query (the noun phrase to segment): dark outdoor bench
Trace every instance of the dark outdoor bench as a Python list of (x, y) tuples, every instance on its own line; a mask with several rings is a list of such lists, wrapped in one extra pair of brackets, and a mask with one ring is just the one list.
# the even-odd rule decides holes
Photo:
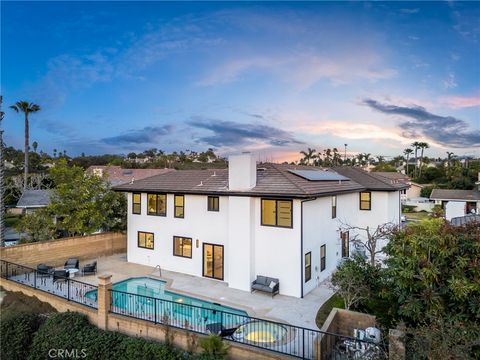
[(273, 294), (272, 295), (272, 297), (277, 294), (279, 293), (279, 279), (275, 278), (272, 278), (264, 276), (257, 276), (256, 280), (252, 282), (251, 288), (251, 292), (252, 292), (256, 290), (265, 292)]

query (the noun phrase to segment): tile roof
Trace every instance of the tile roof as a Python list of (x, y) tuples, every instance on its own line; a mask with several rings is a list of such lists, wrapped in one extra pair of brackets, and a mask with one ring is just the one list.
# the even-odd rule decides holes
[(433, 189), (429, 199), (436, 200), (455, 200), (472, 201), (476, 201), (480, 200), (480, 192), (475, 190), (470, 190), (448, 189)]
[(143, 179), (149, 177), (173, 171), (176, 171), (173, 169), (125, 169), (118, 166), (114, 166), (92, 165), (86, 171), (89, 173), (96, 173), (96, 171), (102, 172), (102, 176), (108, 177), (108, 180), (112, 186), (115, 186), (131, 182), (132, 179), (137, 180)]
[(47, 190), (25, 190), (20, 198), (17, 203), (17, 207), (23, 208), (36, 207), (42, 207), (46, 206), (50, 204), (50, 190), (46, 189)]
[(409, 187), (409, 185), (403, 182), (393, 180), (379, 174), (375, 172), (368, 172), (364, 170), (357, 167), (334, 167), (333, 170), (347, 177), (370, 190), (383, 191), (396, 191), (405, 189)]
[(228, 169), (190, 170), (182, 170), (159, 175), (136, 181), (132, 184), (125, 184), (114, 187), (115, 190), (128, 192), (137, 191), (144, 191), (197, 194), (241, 195), (256, 196), (271, 196), (305, 198), (339, 193), (366, 190), (363, 186), (351, 180), (337, 181), (310, 181), (288, 171), (290, 169), (304, 170), (333, 171), (305, 166), (285, 165), (266, 163), (257, 165), (257, 180), (256, 185), (253, 189), (245, 191), (231, 191), (228, 187)]
[(375, 174), (382, 176), (391, 180), (406, 182), (410, 181), (410, 177), (402, 173), (398, 172), (375, 172)]

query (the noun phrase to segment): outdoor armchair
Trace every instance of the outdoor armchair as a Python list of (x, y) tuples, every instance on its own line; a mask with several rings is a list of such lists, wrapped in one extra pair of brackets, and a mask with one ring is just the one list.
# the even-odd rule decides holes
[(64, 269), (79, 269), (79, 262), (78, 258), (69, 258), (65, 263), (64, 265)]
[(84, 275), (88, 273), (91, 273), (96, 274), (97, 270), (97, 261), (95, 261), (89, 264), (86, 264), (82, 269), (82, 275)]

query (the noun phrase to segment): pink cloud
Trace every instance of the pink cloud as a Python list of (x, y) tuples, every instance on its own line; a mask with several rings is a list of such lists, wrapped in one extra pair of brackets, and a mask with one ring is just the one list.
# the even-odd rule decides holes
[(449, 107), (454, 108), (463, 108), (480, 106), (480, 96), (463, 97), (461, 96), (453, 96), (449, 97), (442, 98), (442, 102), (446, 103)]

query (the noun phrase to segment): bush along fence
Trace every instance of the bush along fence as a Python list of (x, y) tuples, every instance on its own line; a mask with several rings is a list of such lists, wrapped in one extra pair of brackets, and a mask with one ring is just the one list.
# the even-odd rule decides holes
[(200, 334), (216, 333), (228, 341), (302, 359), (386, 359), (386, 353), (383, 347), (370, 341), (339, 335), (249, 316), (239, 313), (187, 304), (180, 299), (173, 301), (120, 291), (112, 290), (111, 276), (99, 276), (99, 287), (68, 278), (56, 278), (52, 275), (47, 275), (31, 268), (5, 261), (0, 261), (0, 269), (1, 277), (57, 296), (98, 310), (99, 317), (98, 326), (105, 329), (109, 313), (129, 317)]
[(57, 275), (52, 271), (37, 271), (36, 269), (2, 260), (0, 260), (0, 276), (5, 279), (28, 286), (47, 293), (52, 294), (70, 301), (78, 303), (93, 308), (97, 308), (97, 301), (96, 297), (89, 297), (85, 295), (97, 291), (97, 286), (86, 283), (66, 277)]

